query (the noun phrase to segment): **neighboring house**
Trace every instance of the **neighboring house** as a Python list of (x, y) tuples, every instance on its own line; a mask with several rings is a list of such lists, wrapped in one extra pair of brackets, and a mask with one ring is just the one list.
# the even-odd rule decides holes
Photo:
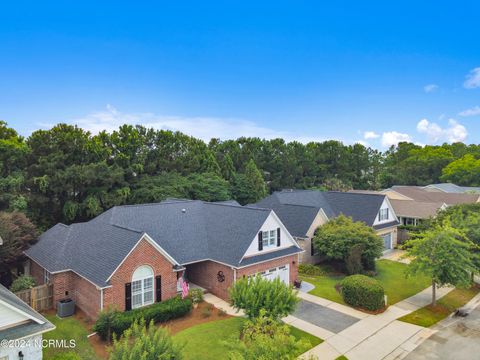
[(440, 183), (438, 184), (434, 184), (428, 185), (424, 187), (427, 191), (438, 191), (448, 193), (480, 193), (480, 187), (473, 187), (459, 186), (455, 184), (449, 183)]
[(392, 249), (397, 243), (397, 227), (399, 223), (394, 210), (388, 198), (382, 194), (371, 194), (348, 192), (323, 192), (315, 190), (285, 190), (276, 192), (255, 204), (256, 207), (273, 209), (290, 232), (305, 251), (301, 256), (301, 262), (316, 263), (321, 260), (321, 256), (315, 253), (312, 240), (316, 229), (331, 219), (341, 214), (351, 217), (355, 221), (361, 221), (370, 226), (383, 238), (385, 249)]
[(0, 341), (6, 340), (11, 342), (7, 344), (0, 345), (0, 360), (15, 360), (20, 359), (37, 360), (42, 359), (42, 334), (55, 328), (56, 327), (26, 304), (19, 298), (2, 285), (0, 285)]
[(213, 203), (185, 200), (168, 200), (161, 203), (115, 207), (87, 222), (69, 225), (58, 224), (41, 235), (38, 242), (24, 253), (31, 259), (30, 269), (39, 284), (49, 282), (53, 284), (54, 303), (63, 298), (72, 298), (88, 316), (95, 318), (100, 310), (111, 306), (123, 310), (129, 310), (173, 297), (181, 290), (180, 281), (184, 273), (189, 281), (224, 299), (228, 299), (228, 288), (239, 278), (259, 273), (270, 279), (277, 277), (289, 285), (297, 279), (298, 257), (302, 250), (275, 213), (271, 210), (240, 206), (235, 202)]
[(454, 185), (452, 184), (437, 184), (424, 187), (420, 186), (394, 186), (379, 192), (388, 196), (393, 207), (402, 225), (416, 225), (421, 221), (435, 216), (439, 210), (445, 209), (448, 206), (467, 203), (473, 203), (480, 202), (480, 194), (476, 194), (451, 192), (446, 192), (434, 189), (434, 186), (441, 185)]

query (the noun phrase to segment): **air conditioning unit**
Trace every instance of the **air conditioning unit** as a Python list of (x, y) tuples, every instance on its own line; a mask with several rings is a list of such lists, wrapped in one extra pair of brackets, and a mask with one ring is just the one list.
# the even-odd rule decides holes
[(71, 299), (63, 299), (58, 302), (57, 307), (57, 316), (62, 317), (60, 318), (71, 316), (75, 313), (75, 302)]

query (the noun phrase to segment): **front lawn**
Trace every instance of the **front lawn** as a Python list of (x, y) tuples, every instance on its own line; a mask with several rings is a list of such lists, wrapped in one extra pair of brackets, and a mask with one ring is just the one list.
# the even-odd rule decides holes
[[(380, 282), (385, 289), (385, 293), (388, 297), (388, 304), (392, 305), (421, 291), (430, 285), (430, 279), (422, 275), (418, 275), (406, 278), (405, 275), (406, 264), (388, 260), (379, 260), (376, 262), (377, 270), (377, 274), (374, 278)], [(340, 303), (345, 304), (339, 292), (336, 290), (336, 285), (346, 276), (337, 272), (333, 272), (331, 268), (319, 265), (325, 274), (319, 276), (305, 275), (300, 275), (301, 279), (313, 284), (316, 287), (308, 293)]]
[(71, 352), (76, 354), (80, 359), (91, 360), (96, 360), (98, 358), (94, 350), (87, 337), (89, 333), (86, 324), (79, 320), (74, 316), (61, 319), (55, 315), (46, 315), (47, 319), (57, 327), (54, 330), (46, 333), (43, 336), (44, 339), (66, 340), (67, 345), (70, 340), (75, 340), (75, 347), (71, 348), (67, 348), (45, 347), (43, 350), (43, 359), (49, 359), (62, 358), (63, 354)]
[(425, 327), (429, 327), (440, 321), (448, 316), (457, 309), (463, 306), (477, 294), (480, 292), (480, 287), (476, 286), (467, 289), (455, 289), (450, 292), (439, 300), (438, 299), (437, 304), (434, 308), (430, 305), (417, 310), (399, 319), (398, 320)]
[[(185, 345), (183, 353), (186, 360), (195, 360), (199, 359), (212, 360), (223, 359), (229, 350), (228, 346), (228, 342), (235, 339), (238, 339), (245, 320), (244, 318), (235, 317), (227, 319), (211, 322), (195, 326), (182, 331), (175, 335), (174, 339)], [(297, 339), (304, 339), (309, 341), (312, 348), (324, 341), (293, 327), (290, 327), (292, 335)], [(308, 350), (304, 349), (302, 353)]]

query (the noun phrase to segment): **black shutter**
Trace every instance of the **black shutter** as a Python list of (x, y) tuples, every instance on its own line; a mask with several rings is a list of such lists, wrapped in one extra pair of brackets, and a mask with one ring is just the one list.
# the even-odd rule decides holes
[(277, 247), (279, 247), (281, 245), (280, 228), (277, 228)]
[(131, 310), (131, 283), (126, 283), (125, 286), (125, 311), (127, 311)]
[(263, 250), (263, 234), (261, 230), (258, 234), (258, 250), (261, 251)]
[(156, 281), (156, 302), (161, 302), (162, 298), (161, 297), (161, 276), (159, 275), (155, 277)]

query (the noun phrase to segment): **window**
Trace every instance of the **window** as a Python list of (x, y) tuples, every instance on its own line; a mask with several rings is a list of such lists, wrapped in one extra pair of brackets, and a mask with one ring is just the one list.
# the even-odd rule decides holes
[(45, 268), (44, 271), (44, 284), (45, 284), (49, 283), (50, 279), (50, 274)]
[(389, 218), (389, 209), (387, 208), (383, 209), (380, 209), (379, 214), (379, 221), (388, 220)]
[(263, 248), (271, 246), (275, 246), (277, 238), (277, 231), (275, 230), (271, 230), (269, 231), (263, 231), (262, 236)]
[(132, 308), (136, 308), (151, 304), (153, 303), (153, 291), (154, 293), (153, 284), (153, 270), (148, 266), (142, 266), (136, 269), (132, 277), (131, 289), (132, 295)]

